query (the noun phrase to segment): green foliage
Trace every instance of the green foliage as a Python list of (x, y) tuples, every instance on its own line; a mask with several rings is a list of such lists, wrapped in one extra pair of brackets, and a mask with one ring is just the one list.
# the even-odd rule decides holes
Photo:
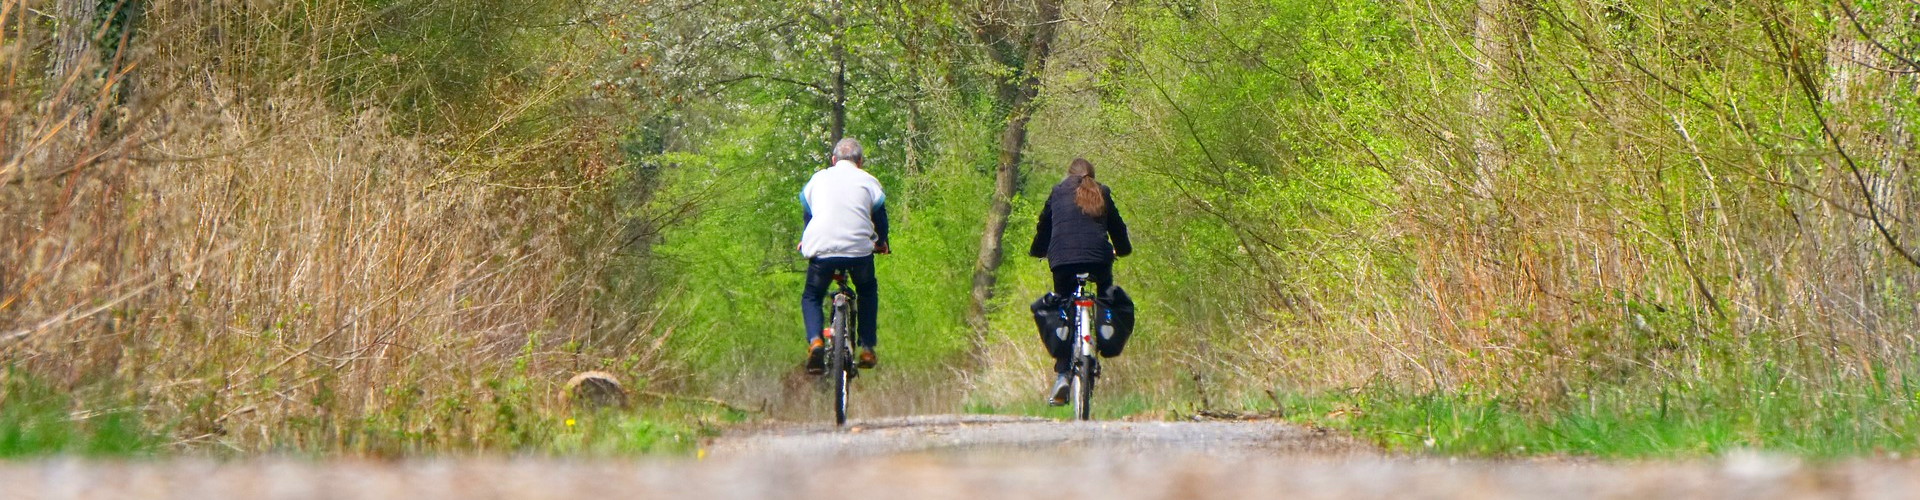
[[(663, 200), (698, 200), (697, 216), (668, 232), (654, 248), (661, 279), (677, 284), (661, 303), (676, 326), (674, 346), (697, 374), (724, 380), (736, 376), (761, 377), (795, 365), (804, 343), (798, 302), (806, 263), (795, 250), (802, 224), (797, 194), (814, 171), (825, 167), (821, 152), (804, 138), (808, 130), (776, 114), (746, 118), (727, 135), (703, 146), (704, 154), (667, 156)], [(965, 347), (958, 320), (965, 306), (965, 273), (976, 238), (974, 215), (953, 207), (973, 205), (981, 189), (949, 176), (905, 172), (896, 132), (872, 124), (855, 126), (851, 133), (868, 144), (868, 168), (887, 188), (894, 254), (877, 257), (876, 266), (881, 281), (880, 338), (890, 369), (934, 369)], [(921, 166), (950, 172), (958, 166)]]
[(650, 279), (673, 284), (655, 303), (674, 332), (667, 346), (698, 388), (757, 398), (780, 385), (773, 378), (794, 369), (804, 346), (798, 299), (806, 264), (795, 249), (803, 223), (796, 195), (814, 172), (826, 167), (834, 43), (847, 48), (847, 134), (864, 142), (868, 169), (887, 189), (893, 254), (876, 258), (881, 300), (878, 322), (884, 370), (917, 373), (940, 372), (958, 361), (968, 344), (961, 323), (981, 216), (975, 209), (989, 187), (979, 179), (993, 158), (980, 109), (924, 99), (936, 76), (965, 80), (966, 76), (949, 57), (957, 22), (944, 6), (846, 3), (844, 30), (832, 25), (824, 4), (746, 3), (689, 5), (700, 14), (651, 24), (634, 48), (659, 57), (657, 76), (676, 83), (688, 100), (673, 132), (679, 139), (669, 153), (644, 158), (641, 163), (661, 165), (656, 206), (687, 214), (664, 229), (643, 269)]
[(435, 132), (491, 125), (497, 117), (489, 114), (506, 110), (496, 102), (503, 90), (523, 89), (546, 83), (542, 61), (554, 59), (554, 53), (569, 51), (566, 37), (555, 37), (578, 9), (574, 3), (549, 0), (472, 0), (457, 2), (424, 2), (408, 0), (360, 0), (339, 5), (324, 1), (316, 3), (309, 15), (325, 13), (338, 17), (312, 21), (346, 21), (340, 32), (317, 34), (327, 42), (324, 72), (339, 101), (349, 107), (371, 102), (399, 113), (405, 130)]

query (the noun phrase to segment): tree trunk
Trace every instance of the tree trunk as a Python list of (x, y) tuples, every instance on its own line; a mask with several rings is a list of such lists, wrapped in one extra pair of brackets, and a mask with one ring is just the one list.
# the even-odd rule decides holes
[(832, 46), (831, 51), (833, 60), (832, 101), (829, 149), (834, 146), (845, 136), (846, 106), (845, 76), (846, 70), (846, 52), (843, 39), (844, 33), (844, 19), (841, 2), (835, 0), (831, 6), (832, 10), (831, 17), (833, 24), (830, 28), (832, 32)]
[(1020, 61), (1020, 79), (999, 84), (1000, 95), (1007, 107), (1005, 126), (1000, 135), (1000, 151), (995, 176), (995, 188), (988, 211), (972, 282), (971, 304), (966, 318), (973, 329), (972, 347), (974, 361), (981, 366), (987, 365), (984, 355), (989, 327), (987, 307), (991, 299), (997, 271), (1003, 260), (1003, 237), (1011, 210), (1011, 201), (1016, 192), (1023, 152), (1028, 132), (1027, 125), (1033, 113), (1046, 61), (1050, 53), (1061, 11), (1059, 0), (1039, 1), (1037, 22), (1030, 24), (1026, 57)]
[[(916, 177), (921, 174), (920, 152), (924, 147), (925, 138), (922, 112), (919, 105), (925, 94), (920, 65), (910, 62), (906, 65), (908, 87), (910, 91), (909, 97), (901, 100), (906, 107), (907, 114), (905, 139), (903, 143), (904, 161), (904, 170), (911, 176)], [(916, 55), (910, 55), (908, 61), (919, 61), (922, 58)]]
[(1472, 144), (1474, 175), (1472, 186), (1475, 195), (1491, 200), (1495, 196), (1495, 181), (1506, 168), (1509, 161), (1499, 134), (1505, 123), (1496, 92), (1500, 85), (1511, 47), (1508, 42), (1504, 18), (1508, 16), (1514, 0), (1476, 0), (1473, 21), (1473, 44), (1477, 57), (1475, 72), (1476, 84), (1470, 98), (1471, 117), (1470, 132)]
[(97, 65), (93, 38), (98, 24), (95, 20), (96, 0), (59, 0), (55, 7), (55, 17), (58, 27), (53, 46), (47, 81), (49, 87), (45, 94), (50, 101), (50, 112), (55, 117), (71, 116), (68, 126), (83, 135), (90, 117), (85, 102)]

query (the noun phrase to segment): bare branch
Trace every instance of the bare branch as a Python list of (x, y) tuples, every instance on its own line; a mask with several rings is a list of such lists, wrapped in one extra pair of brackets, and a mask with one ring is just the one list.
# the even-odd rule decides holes
[(699, 85), (700, 87), (713, 86), (724, 86), (750, 80), (765, 80), (793, 85), (808, 89), (821, 96), (825, 96), (830, 94), (829, 90), (822, 84), (773, 75), (755, 74), (750, 73), (727, 78)]

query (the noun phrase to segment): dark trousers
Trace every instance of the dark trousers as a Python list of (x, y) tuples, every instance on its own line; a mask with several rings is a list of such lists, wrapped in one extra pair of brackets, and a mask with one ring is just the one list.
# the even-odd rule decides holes
[(823, 302), (827, 294), (833, 272), (837, 270), (847, 271), (856, 299), (856, 328), (858, 332), (856, 342), (858, 346), (870, 348), (877, 344), (876, 327), (878, 295), (873, 256), (862, 257), (832, 257), (812, 259), (808, 265), (804, 289), (801, 300), (808, 342), (821, 336), (824, 322)]
[(1070, 297), (1075, 292), (1076, 278), (1077, 274), (1085, 273), (1090, 274), (1089, 280), (1096, 284), (1097, 293), (1105, 294), (1107, 288), (1112, 285), (1112, 262), (1104, 263), (1066, 264), (1052, 268), (1054, 292), (1063, 297)]
[[(1104, 294), (1112, 282), (1112, 262), (1102, 263), (1066, 264), (1052, 268), (1054, 287), (1054, 293), (1062, 297), (1071, 297), (1075, 292), (1077, 274), (1085, 273), (1090, 275), (1088, 280), (1095, 283), (1096, 294)], [(1071, 367), (1071, 347), (1058, 349), (1049, 349), (1050, 354), (1060, 352), (1064, 356), (1055, 356), (1054, 371), (1058, 374), (1065, 374)], [(1051, 333), (1042, 331), (1042, 342), (1058, 341), (1050, 338)], [(1070, 344), (1071, 340), (1065, 341)]]

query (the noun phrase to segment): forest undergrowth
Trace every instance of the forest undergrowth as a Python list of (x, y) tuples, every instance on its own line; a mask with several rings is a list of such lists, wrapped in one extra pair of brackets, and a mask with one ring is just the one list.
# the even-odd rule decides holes
[[(862, 415), (976, 411), (1059, 415), (1034, 403), (1049, 380), (1025, 305), (1048, 287), (1044, 261), (1024, 257), (1041, 202), (1075, 156), (1091, 159), (1131, 226), (1137, 255), (1119, 260), (1117, 278), (1140, 303), (1141, 333), (1103, 379), (1103, 417), (1166, 418), (1240, 411), (1335, 427), (1402, 449), (1480, 455), (1694, 456), (1751, 447), (1828, 457), (1911, 452), (1920, 441), (1913, 332), (1920, 323), (1920, 190), (1913, 127), (1920, 119), (1920, 5), (1912, 1), (1666, 2), (1567, 0), (1105, 2), (1075, 0), (758, 2), (489, 0), (306, 2), (275, 0), (0, 0), (0, 425), (0, 454), (355, 454), (683, 452), (702, 435), (741, 419), (818, 419), (817, 389), (799, 373), (799, 190), (837, 136), (865, 141), (870, 169), (889, 190), (894, 254), (880, 257), (882, 366), (854, 403)], [(633, 396), (628, 410), (596, 413), (568, 403), (561, 384), (586, 369), (616, 373)]]

